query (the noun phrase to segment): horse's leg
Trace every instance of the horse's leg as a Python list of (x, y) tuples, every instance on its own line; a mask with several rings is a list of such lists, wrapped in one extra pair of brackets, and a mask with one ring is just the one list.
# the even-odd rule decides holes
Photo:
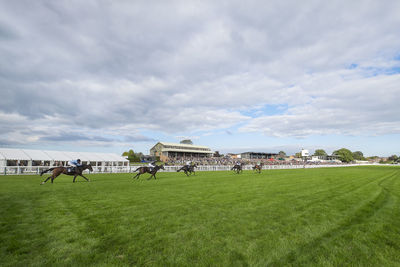
[(44, 180), (41, 184), (42, 185), (48, 181), (52, 176), (49, 176), (48, 178)]
[(53, 184), (54, 179), (58, 177), (62, 172), (56, 172), (58, 173), (53, 173), (52, 176), (51, 181)]
[(77, 176), (78, 175), (74, 175), (73, 182), (74, 184)]
[(51, 183), (53, 183), (54, 179), (60, 175), (60, 173), (53, 173), (51, 177)]
[(89, 182), (91, 181), (82, 174), (78, 175), (82, 177), (85, 179)]

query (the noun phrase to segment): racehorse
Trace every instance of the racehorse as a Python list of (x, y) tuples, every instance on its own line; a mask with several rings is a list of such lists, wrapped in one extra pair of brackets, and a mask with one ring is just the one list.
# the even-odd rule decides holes
[(150, 173), (152, 175), (146, 180), (150, 180), (153, 176), (155, 180), (156, 178), (156, 173), (161, 169), (165, 170), (164, 165), (156, 165), (154, 168), (150, 169), (149, 167), (145, 166), (140, 167), (135, 170), (134, 172), (139, 171), (137, 175), (131, 178), (135, 179), (133, 178), (139, 179), (139, 176), (146, 173)]
[(259, 164), (260, 165), (256, 164), (256, 165), (252, 167), (254, 171), (258, 172), (256, 173), (261, 173), (261, 171), (263, 167), (263, 163)]
[(63, 167), (61, 166), (48, 169), (41, 172), (40, 175), (41, 176), (45, 173), (52, 171), (52, 175), (42, 182), (41, 185), (42, 185), (46, 182), (51, 178), (51, 183), (53, 183), (54, 179), (60, 175), (60, 174), (71, 175), (69, 176), (74, 176), (73, 181), (74, 183), (77, 176), (81, 176), (89, 182), (91, 181), (83, 175), (82, 172), (87, 169), (91, 171), (93, 171), (92, 167), (89, 163), (89, 165), (83, 164), (82, 166), (72, 167)]
[(230, 169), (236, 172), (238, 174), (244, 171), (242, 169), (243, 164), (241, 162), (240, 164), (236, 164)]
[(178, 172), (182, 170), (187, 176), (191, 175), (193, 173), (195, 176), (195, 169), (197, 166), (197, 164), (193, 164), (195, 165), (186, 165), (182, 167), (178, 170), (176, 171)]

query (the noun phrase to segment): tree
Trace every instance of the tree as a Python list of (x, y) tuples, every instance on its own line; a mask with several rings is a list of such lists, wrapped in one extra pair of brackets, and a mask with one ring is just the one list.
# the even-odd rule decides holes
[(395, 162), (399, 160), (397, 159), (399, 159), (397, 155), (390, 155), (392, 156), (388, 157), (388, 160), (391, 161)]
[(343, 162), (347, 162), (346, 163), (350, 162), (354, 160), (353, 155), (353, 153), (349, 150), (345, 148), (341, 148), (341, 149), (335, 151), (334, 150), (333, 155), (335, 155), (339, 157), (337, 158)]
[(286, 157), (286, 153), (284, 151), (280, 151), (278, 154), (280, 158), (282, 158)]
[(297, 152), (299, 153), (295, 153), (295, 157), (298, 158), (302, 158), (301, 152)]
[(315, 149), (314, 156), (327, 156), (328, 154), (324, 151), (326, 150), (321, 149), (317, 149), (316, 151)]
[(193, 143), (190, 139), (186, 139), (179, 142), (182, 144), (188, 144), (193, 145)]
[(365, 160), (365, 157), (364, 157), (362, 152), (360, 151), (356, 151), (352, 153), (354, 160)]
[(212, 156), (217, 157), (223, 157), (224, 155), (219, 153), (219, 151), (215, 151), (214, 155)]
[(127, 157), (127, 159), (131, 162), (129, 163), (136, 162), (140, 162), (141, 158), (141, 155), (144, 155), (140, 152), (138, 153), (134, 153), (134, 152), (131, 148), (129, 151), (125, 152), (123, 152), (122, 156)]

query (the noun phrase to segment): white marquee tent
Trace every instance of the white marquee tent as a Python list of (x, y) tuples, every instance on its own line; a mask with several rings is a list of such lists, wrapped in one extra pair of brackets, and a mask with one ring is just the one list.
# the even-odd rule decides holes
[(116, 154), (110, 153), (79, 152), (58, 151), (46, 150), (17, 149), (8, 148), (0, 148), (0, 166), (6, 167), (7, 166), (36, 166), (40, 165), (45, 166), (66, 165), (68, 161), (80, 158), (83, 164), (90, 164), (95, 167), (116, 166), (129, 166), (129, 161), (125, 158)]

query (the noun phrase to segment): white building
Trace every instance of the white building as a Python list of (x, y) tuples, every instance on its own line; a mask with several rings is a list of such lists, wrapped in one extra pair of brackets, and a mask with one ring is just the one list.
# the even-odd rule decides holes
[(305, 149), (302, 149), (301, 152), (301, 156), (304, 157), (308, 157), (309, 155), (309, 150)]

